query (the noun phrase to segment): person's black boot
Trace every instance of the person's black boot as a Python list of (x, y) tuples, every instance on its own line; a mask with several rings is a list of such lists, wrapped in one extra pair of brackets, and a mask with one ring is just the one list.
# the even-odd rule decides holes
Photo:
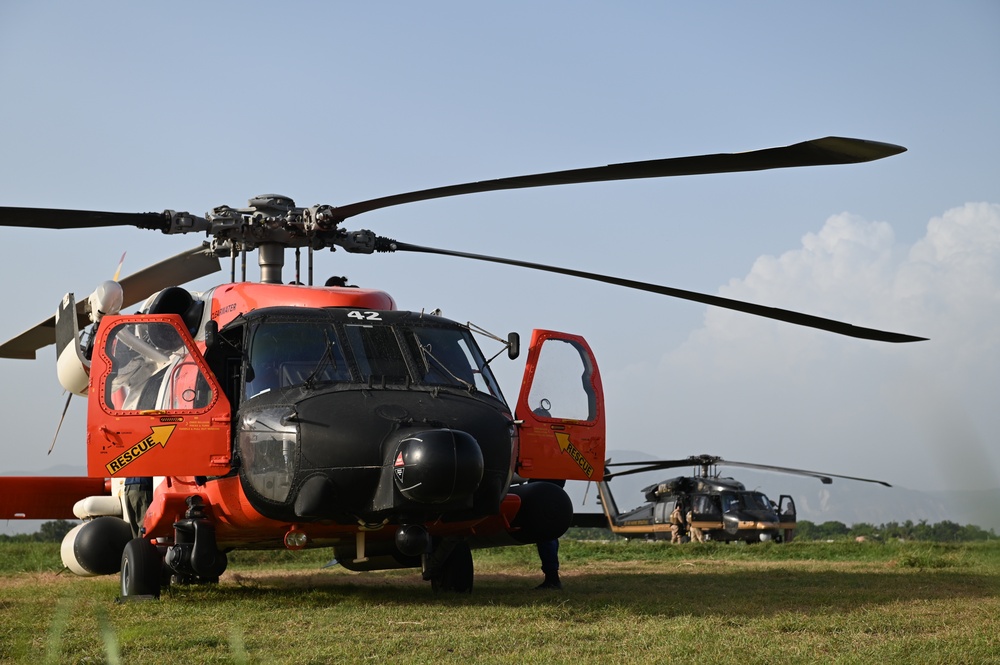
[(558, 573), (555, 573), (550, 575), (546, 575), (542, 583), (535, 587), (536, 590), (550, 589), (561, 590), (562, 586)]

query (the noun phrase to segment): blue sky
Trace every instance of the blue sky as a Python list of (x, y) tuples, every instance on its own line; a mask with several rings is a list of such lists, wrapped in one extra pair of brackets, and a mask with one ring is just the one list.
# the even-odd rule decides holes
[[(834, 134), (904, 144), (908, 153), (864, 165), (570, 186), (478, 195), (413, 204), (362, 215), (352, 225), (408, 242), (571, 267), (738, 298), (932, 338), (902, 347), (844, 338), (603, 285), (443, 257), (319, 255), (316, 270), (389, 291), (403, 309), (437, 308), (501, 334), (539, 327), (582, 333), (595, 347), (605, 383), (610, 447), (672, 457), (705, 452), (732, 459), (880, 478), (910, 488), (1000, 487), (1000, 165), (1000, 4), (985, 2), (701, 3), (283, 3), (6, 2), (0, 8), (0, 133), (0, 204), (118, 211), (207, 210), (270, 191), (292, 196), (299, 204), (340, 204), (438, 185), (643, 159), (766, 148)], [(4, 340), (51, 315), (65, 291), (85, 295), (112, 273), (125, 250), (125, 274), (191, 247), (200, 240), (131, 229), (62, 232), (3, 229), (7, 302), (0, 332)], [(4, 360), (2, 470), (32, 471), (84, 461), (84, 404), (75, 399), (53, 455), (46, 455), (63, 401), (48, 349), (37, 362)], [(497, 369), (509, 400), (516, 398), (521, 364), (505, 362)]]

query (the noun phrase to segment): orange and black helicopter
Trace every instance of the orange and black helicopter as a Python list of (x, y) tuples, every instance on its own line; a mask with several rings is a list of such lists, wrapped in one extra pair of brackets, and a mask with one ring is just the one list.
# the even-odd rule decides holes
[[(866, 162), (901, 153), (905, 148), (880, 142), (831, 137), (776, 148), (638, 162), (474, 182), (405, 193), (339, 206), (298, 207), (290, 198), (274, 195), (255, 197), (243, 208), (220, 206), (202, 216), (182, 212), (134, 213), (0, 207), (1, 226), (59, 229), (127, 226), (173, 234), (205, 233), (207, 242), (119, 281), (105, 282), (81, 302), (67, 293), (54, 316), (0, 346), (0, 357), (34, 359), (37, 349), (55, 343), (60, 384), (87, 400), (87, 478), (0, 477), (0, 518), (83, 519), (62, 544), (63, 563), (78, 575), (120, 573), (122, 597), (158, 596), (164, 583), (218, 581), (232, 549), (330, 547), (339, 563), (352, 570), (418, 567), (436, 590), (470, 591), (474, 582), (471, 549), (533, 543), (558, 537), (569, 527), (574, 509), (564, 490), (554, 483), (521, 483), (525, 479), (596, 480), (604, 476), (605, 442), (604, 399), (596, 359), (582, 336), (539, 330), (532, 332), (520, 394), (513, 405), (505, 401), (489, 365), (505, 348), (512, 359), (518, 355), (519, 336), (493, 337), (502, 347), (489, 360), (474, 338), (475, 327), (423, 312), (399, 310), (390, 294), (377, 289), (312, 285), (313, 251), (339, 248), (351, 253), (414, 252), (467, 258), (568, 275), (698, 302), (854, 337), (890, 342), (911, 342), (922, 338), (865, 328), (786, 310), (573, 269), (415, 245), (344, 226), (359, 214), (402, 204), (473, 193), (577, 183)], [(134, 538), (122, 487), (126, 478), (154, 478), (152, 500)], [(220, 270), (222, 257), (230, 260), (230, 281), (200, 293), (181, 285)], [(246, 282), (246, 255), (256, 249), (261, 282)], [(295, 249), (296, 284), (282, 283), (287, 249)], [(537, 387), (546, 367), (556, 367), (562, 388)], [(298, 284), (302, 249), (309, 259), (306, 284)], [(137, 313), (121, 314), (122, 309), (141, 303)]]
[[(759, 490), (748, 490), (743, 483), (733, 478), (721, 476), (718, 466), (728, 466), (814, 477), (824, 484), (831, 484), (833, 478), (875, 483), (891, 488), (885, 481), (784, 467), (725, 460), (717, 456), (703, 454), (683, 459), (616, 463), (606, 460), (604, 477), (598, 484), (599, 496), (604, 514), (577, 514), (574, 519), (575, 526), (602, 526), (623, 537), (656, 540), (670, 539), (675, 542), (686, 540), (757, 543), (771, 541), (780, 542), (792, 540), (796, 526), (796, 507), (791, 495), (781, 495), (776, 503)], [(646, 504), (625, 512), (620, 513), (608, 482), (616, 477), (687, 466), (696, 468), (694, 475), (675, 477), (641, 488)], [(621, 471), (612, 471), (610, 467), (629, 467)]]

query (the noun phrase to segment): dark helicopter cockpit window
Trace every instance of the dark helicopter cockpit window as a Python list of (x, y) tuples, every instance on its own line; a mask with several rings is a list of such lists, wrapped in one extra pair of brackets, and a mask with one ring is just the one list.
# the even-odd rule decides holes
[(112, 362), (104, 393), (106, 406), (114, 410), (197, 410), (207, 407), (212, 401), (212, 391), (197, 364), (191, 359), (189, 351), (178, 332), (172, 325), (163, 322), (119, 324), (109, 335), (105, 352)]
[(713, 515), (718, 515), (720, 510), (718, 498), (707, 494), (699, 494), (692, 497), (692, 509), (695, 514)]
[(410, 377), (403, 353), (391, 326), (347, 325), (345, 329), (348, 340), (363, 381), (385, 382), (390, 384), (405, 383)]
[(482, 355), (478, 348), (472, 341), (468, 333), (464, 330), (428, 327), (417, 327), (412, 330), (412, 339), (415, 344), (415, 355), (419, 360), (419, 367), (423, 374), (417, 379), (423, 383), (438, 385), (452, 385), (468, 389), (472, 387), (479, 391), (500, 398), (499, 388)]
[(351, 376), (333, 326), (302, 322), (262, 322), (254, 331), (250, 347), (246, 392), (248, 398), (279, 388), (286, 388), (311, 383), (330, 383), (351, 381)]
[(759, 492), (748, 492), (743, 497), (747, 509), (756, 510), (773, 510), (771, 503), (765, 495)]
[(302, 385), (309, 386), (336, 383), (359, 383), (366, 386), (405, 385), (446, 386), (475, 391), (503, 400), (500, 389), (482, 353), (467, 329), (453, 324), (438, 326), (421, 322), (415, 325), (376, 323), (345, 323), (315, 319), (307, 320), (260, 320), (251, 331), (245, 373), (245, 395), (247, 399), (275, 390)]
[(742, 507), (740, 499), (737, 494), (730, 492), (725, 492), (721, 494), (721, 499), (722, 509), (724, 513), (739, 511)]

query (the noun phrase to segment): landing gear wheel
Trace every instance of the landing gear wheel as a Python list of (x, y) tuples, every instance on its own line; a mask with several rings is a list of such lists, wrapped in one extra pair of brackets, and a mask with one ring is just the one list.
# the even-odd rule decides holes
[(160, 598), (161, 572), (163, 565), (161, 556), (157, 548), (147, 540), (140, 538), (136, 538), (127, 543), (122, 554), (120, 575), (122, 599), (133, 598), (141, 596), (156, 598)]
[(452, 550), (438, 570), (431, 578), (432, 592), (437, 593), (445, 592), (464, 593), (471, 593), (473, 588), (474, 572), (472, 555), (470, 547), (464, 541), (455, 544)]

